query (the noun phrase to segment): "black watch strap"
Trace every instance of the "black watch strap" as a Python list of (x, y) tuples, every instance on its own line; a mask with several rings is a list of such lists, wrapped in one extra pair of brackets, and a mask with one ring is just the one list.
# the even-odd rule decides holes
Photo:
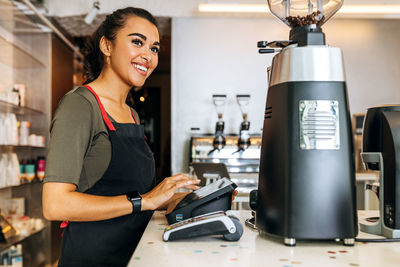
[(140, 212), (141, 210), (141, 206), (142, 198), (139, 192), (135, 191), (134, 191), (126, 194), (128, 200), (132, 203), (133, 209), (132, 214), (136, 214)]

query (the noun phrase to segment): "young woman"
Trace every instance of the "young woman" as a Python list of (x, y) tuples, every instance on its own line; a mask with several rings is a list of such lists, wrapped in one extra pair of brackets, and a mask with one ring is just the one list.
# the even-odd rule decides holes
[(108, 16), (91, 38), (85, 60), (87, 79), (84, 86), (75, 89), (66, 94), (60, 103), (51, 125), (51, 137), (47, 160), (46, 174), (43, 189), (43, 214), (49, 220), (66, 221), (63, 235), (61, 257), (58, 266), (126, 266), (154, 210), (168, 203), (179, 188), (197, 189), (198, 180), (193, 180), (181, 174), (166, 178), (155, 187), (155, 169), (153, 155), (145, 140), (143, 126), (138, 124), (138, 115), (125, 104), (130, 87), (141, 87), (157, 65), (160, 48), (159, 34), (154, 17), (145, 10), (132, 7), (118, 10)]

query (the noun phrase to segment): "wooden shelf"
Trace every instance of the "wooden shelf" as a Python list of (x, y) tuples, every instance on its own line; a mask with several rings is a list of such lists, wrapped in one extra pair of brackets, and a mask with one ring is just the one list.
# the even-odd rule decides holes
[(30, 50), (24, 43), (17, 39), (15, 35), (4, 28), (0, 26), (0, 50), (2, 51), (0, 54), (0, 62), (1, 62), (11, 67), (18, 68), (43, 68), (46, 66), (37, 58), (36, 58)]
[(28, 182), (18, 185), (7, 186), (5, 187), (0, 187), (0, 190), (4, 190), (12, 188), (17, 188), (30, 185), (35, 184), (42, 183), (41, 181), (34, 179), (36, 180), (31, 181), (33, 182)]
[(19, 235), (13, 236), (7, 239), (7, 243), (0, 243), (0, 252), (12, 246), (22, 242), (27, 239), (39, 233), (45, 229), (46, 229), (46, 227), (42, 227), (41, 229), (33, 231), (29, 235), (23, 236)]
[(7, 113), (13, 113), (17, 115), (45, 115), (45, 113), (38, 110), (27, 107), (24, 106), (24, 107), (19, 106), (0, 100), (0, 112)]
[(5, 149), (12, 149), (10, 148), (15, 149), (13, 148), (20, 149), (46, 149), (46, 147), (44, 146), (38, 146), (22, 145), (0, 145), (0, 150)]

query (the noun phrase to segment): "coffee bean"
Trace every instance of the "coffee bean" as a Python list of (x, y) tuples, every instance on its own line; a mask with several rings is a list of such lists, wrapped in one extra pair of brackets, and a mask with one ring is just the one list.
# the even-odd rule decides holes
[(286, 19), (289, 24), (289, 26), (293, 28), (294, 27), (300, 26), (300, 27), (313, 24), (317, 24), (318, 26), (323, 24), (325, 17), (326, 16), (322, 16), (319, 20), (318, 16), (322, 13), (320, 11), (316, 11), (311, 14), (309, 14), (305, 16), (299, 17), (301, 16), (290, 16), (286, 17)]

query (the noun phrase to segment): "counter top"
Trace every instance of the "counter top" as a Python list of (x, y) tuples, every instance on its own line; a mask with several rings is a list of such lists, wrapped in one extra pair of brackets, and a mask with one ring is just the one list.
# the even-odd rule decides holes
[[(192, 267), (199, 266), (250, 266), (254, 267), (261, 266), (282, 267), (311, 266), (360, 266), (364, 267), (391, 266), (400, 266), (400, 243), (394, 242), (369, 243), (357, 242), (354, 247), (343, 246), (342, 242), (326, 241), (319, 241), (309, 242), (297, 240), (297, 245), (293, 247), (284, 247), (282, 239), (261, 237), (257, 232), (244, 225), (245, 219), (251, 217), (250, 211), (234, 211), (244, 226), (244, 234), (238, 242), (229, 242), (213, 237), (203, 237), (189, 240), (166, 242), (162, 241), (162, 235), (167, 223), (163, 212), (155, 212), (147, 227), (145, 232), (128, 265), (137, 267), (160, 266), (188, 266)], [(363, 218), (376, 215), (376, 211), (359, 211), (359, 218)], [(361, 233), (358, 238), (377, 238), (377, 236)]]

